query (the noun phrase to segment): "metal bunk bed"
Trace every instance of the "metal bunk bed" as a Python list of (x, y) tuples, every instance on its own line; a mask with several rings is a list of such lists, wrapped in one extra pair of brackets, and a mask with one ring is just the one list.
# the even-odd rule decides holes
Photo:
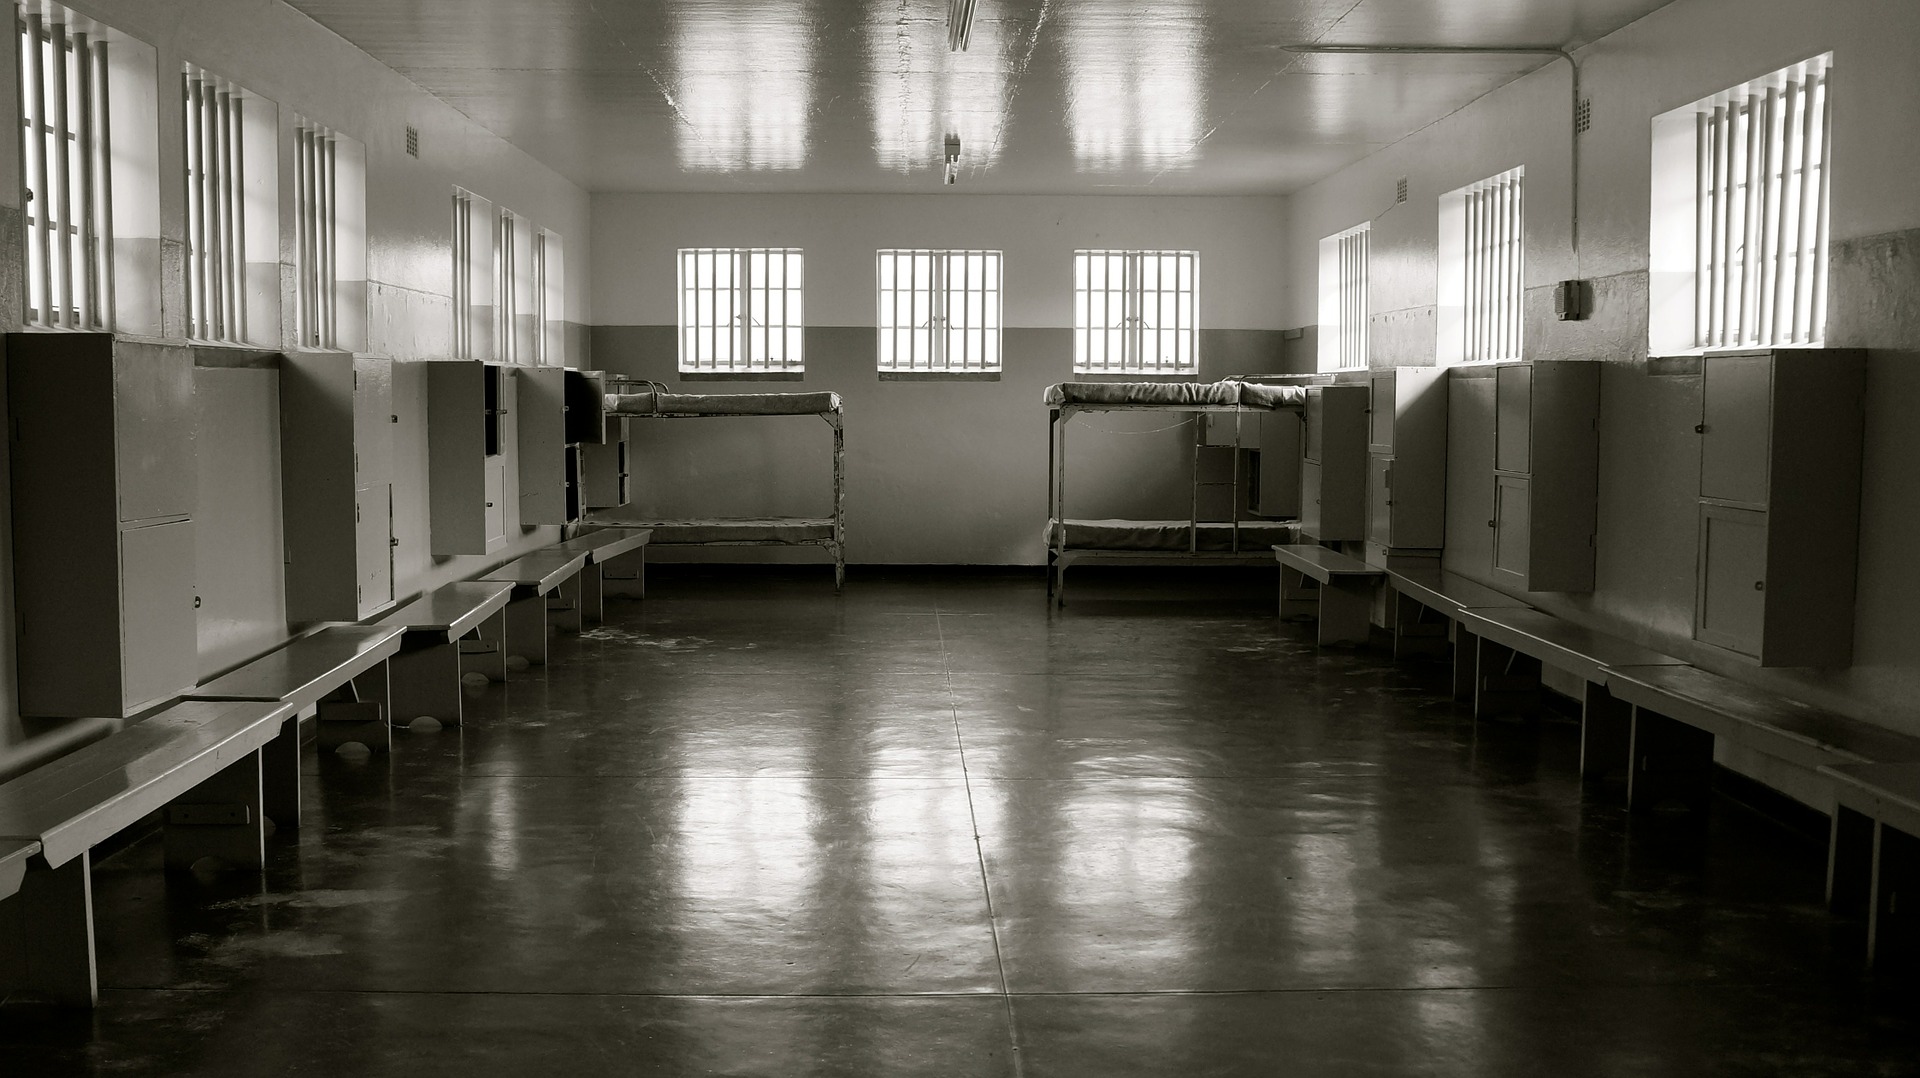
[[(1049, 408), (1049, 511), (1047, 535), (1050, 596), (1064, 606), (1066, 569), (1079, 560), (1135, 561), (1145, 560), (1234, 565), (1272, 565), (1272, 545), (1294, 542), (1297, 527), (1291, 522), (1243, 519), (1235, 496), (1228, 521), (1201, 521), (1201, 447), (1207, 444), (1199, 414), (1304, 409), (1306, 394), (1302, 387), (1233, 380), (1210, 383), (1060, 383), (1048, 388), (1044, 399)], [(1190, 516), (1184, 521), (1108, 520), (1071, 520), (1065, 515), (1066, 433), (1072, 418), (1079, 413), (1146, 411), (1191, 413), (1195, 431)], [(1239, 423), (1235, 420), (1231, 480), (1236, 490), (1240, 482)]]
[(845, 572), (844, 538), (845, 450), (842, 399), (834, 392), (719, 394), (670, 393), (665, 386), (650, 381), (610, 378), (606, 404), (607, 415), (635, 418), (672, 419), (819, 415), (833, 431), (833, 504), (831, 517), (785, 517), (640, 520), (620, 510), (598, 510), (589, 517), (591, 523), (653, 529), (649, 547), (819, 546), (833, 557), (836, 591), (843, 587)]

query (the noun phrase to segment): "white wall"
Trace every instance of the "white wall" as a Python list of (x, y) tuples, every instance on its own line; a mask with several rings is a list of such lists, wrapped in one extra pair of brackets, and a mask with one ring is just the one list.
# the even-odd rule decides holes
[(798, 246), (806, 251), (806, 316), (809, 326), (872, 326), (875, 322), (875, 251), (884, 248), (997, 248), (1005, 252), (1006, 327), (1071, 328), (1072, 252), (1079, 248), (1200, 250), (1200, 325), (1214, 329), (1280, 328), (1282, 259), (1285, 248), (1284, 201), (1276, 197), (984, 196), (941, 191), (924, 195), (688, 195), (595, 193), (592, 202), (595, 325), (674, 325), (676, 318), (676, 251), (682, 247)]
[[(1289, 199), (1286, 325), (1314, 320), (1317, 240), (1372, 215), (1374, 365), (1432, 363), (1437, 195), (1520, 163), (1527, 167), (1526, 352), (1531, 359), (1603, 359), (1598, 585), (1592, 596), (1532, 595), (1529, 601), (1736, 676), (1855, 715), (1920, 734), (1920, 635), (1913, 633), (1906, 597), (1920, 593), (1920, 562), (1910, 554), (1920, 523), (1920, 440), (1911, 417), (1920, 407), (1920, 162), (1912, 118), (1920, 109), (1920, 68), (1911, 55), (1920, 37), (1920, 5), (1879, 0), (1680, 0), (1580, 51), (1581, 93), (1592, 101), (1592, 129), (1579, 139), (1579, 250), (1572, 249), (1570, 67), (1560, 60)], [(1869, 384), (1854, 665), (1842, 671), (1761, 670), (1691, 641), (1696, 534), (1690, 499), (1697, 486), (1698, 379), (1647, 377), (1645, 363), (1652, 116), (1829, 50), (1835, 54), (1830, 345), (1869, 348)], [(1598, 306), (1586, 322), (1553, 321), (1546, 286), (1571, 276), (1592, 280)], [(1449, 565), (1482, 577), (1484, 529), (1450, 527)], [(1410, 179), (1410, 203), (1387, 209), (1400, 176)]]

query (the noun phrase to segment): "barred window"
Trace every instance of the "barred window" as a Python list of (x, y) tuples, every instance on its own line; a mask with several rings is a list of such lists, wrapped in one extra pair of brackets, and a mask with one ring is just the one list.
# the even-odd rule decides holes
[(1191, 374), (1197, 372), (1197, 251), (1120, 251), (1080, 250), (1075, 252), (1075, 327), (1073, 371), (1081, 374), (1126, 373)]
[(108, 141), (109, 82), (106, 42), (82, 29), (70, 30), (66, 19), (27, 12), (17, 21), (26, 197), (27, 323), (44, 327), (87, 330), (113, 327), (114, 285), (111, 174), (114, 162)]
[(496, 359), (496, 270), (494, 248), (498, 226), (494, 207), (489, 201), (457, 187), (452, 195), (452, 271), (451, 278), (452, 324), (451, 350), (455, 359)]
[(522, 220), (510, 210), (500, 209), (494, 222), (493, 309), (495, 339), (498, 343), (497, 357), (505, 362), (516, 363), (522, 360), (518, 328), (520, 316), (520, 275), (524, 269), (519, 244)]
[(1369, 222), (1322, 239), (1319, 246), (1319, 325), (1318, 366), (1321, 371), (1367, 368), (1369, 353)]
[(982, 250), (914, 250), (888, 249), (877, 251), (877, 349), (879, 370), (891, 372), (995, 372), (1001, 369), (1002, 252)]
[(187, 201), (187, 316), (189, 337), (205, 341), (277, 343), (280, 337), (278, 195), (277, 108), (273, 103), (207, 71), (186, 64), (182, 83)]
[(775, 373), (803, 371), (803, 257), (800, 249), (748, 248), (680, 249), (679, 254), (679, 369), (683, 372), (716, 373)]
[(1440, 296), (1439, 357), (1442, 363), (1511, 361), (1522, 358), (1522, 306), (1525, 268), (1524, 169), (1515, 168), (1442, 196), (1440, 207)]
[(535, 363), (557, 365), (564, 363), (565, 349), (565, 300), (563, 242), (560, 235), (544, 228), (535, 234), (533, 264), (533, 293), (538, 315)]
[(1827, 54), (1700, 101), (1694, 107), (1697, 162), (1696, 189), (1695, 346), (1702, 348), (1818, 346), (1825, 336), (1829, 171), (1826, 166), (1830, 124), (1829, 75), (1831, 57)]

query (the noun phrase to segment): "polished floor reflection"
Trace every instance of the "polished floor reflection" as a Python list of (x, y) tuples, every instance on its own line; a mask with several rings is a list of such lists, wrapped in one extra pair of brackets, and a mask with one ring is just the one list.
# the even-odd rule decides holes
[(1441, 670), (1313, 648), (1309, 628), (1273, 622), (1269, 578), (1077, 570), (1073, 607), (1050, 614), (1037, 574), (857, 572), (842, 597), (814, 567), (790, 572), (659, 572), (650, 601), (615, 603), (608, 625), (555, 644), (551, 665), (507, 686), (473, 687), (467, 727), (397, 733), (392, 757), (309, 759), (308, 825), (274, 840), (266, 879), (164, 877), (151, 839), (103, 859), (95, 873), (104, 1000), (90, 1018), (0, 1007), (0, 1074), (355, 1075), (1527, 1075), (1898, 1074), (1920, 1069), (1920, 1009), (1898, 979), (1860, 969), (1861, 930), (1823, 911), (1820, 844), (1725, 799), (1705, 818), (1628, 818), (1605, 787), (1581, 796), (1570, 721), (1476, 723), (1443, 695)]

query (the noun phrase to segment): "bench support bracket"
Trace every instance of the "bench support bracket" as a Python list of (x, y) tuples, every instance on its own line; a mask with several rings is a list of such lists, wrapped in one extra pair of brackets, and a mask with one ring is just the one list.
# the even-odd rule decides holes
[(261, 752), (256, 751), (227, 766), (172, 802), (168, 807), (163, 828), (164, 864), (170, 870), (187, 870), (204, 858), (214, 858), (228, 867), (258, 871), (265, 866), (264, 806)]
[(1628, 804), (1630, 811), (1645, 812), (1668, 800), (1681, 801), (1694, 810), (1703, 810), (1710, 800), (1714, 741), (1712, 734), (1636, 705), (1632, 709), (1631, 761), (1628, 790)]
[(90, 878), (90, 853), (83, 853), (58, 868), (47, 868), (37, 859), (24, 875), (19, 893), (0, 904), (0, 996), (17, 992), (43, 998), (58, 1005), (85, 1008), (96, 1006), (98, 996)]

